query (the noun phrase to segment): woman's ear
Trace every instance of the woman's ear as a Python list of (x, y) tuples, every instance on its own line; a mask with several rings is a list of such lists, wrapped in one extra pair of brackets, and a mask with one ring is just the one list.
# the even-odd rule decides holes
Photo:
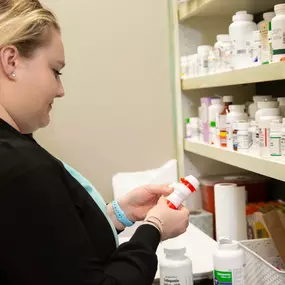
[(16, 76), (16, 70), (20, 56), (18, 50), (15, 46), (11, 45), (7, 46), (6, 46), (1, 49), (0, 50), (0, 60), (4, 75), (5, 73), (6, 75), (6, 76), (12, 80), (15, 80)]

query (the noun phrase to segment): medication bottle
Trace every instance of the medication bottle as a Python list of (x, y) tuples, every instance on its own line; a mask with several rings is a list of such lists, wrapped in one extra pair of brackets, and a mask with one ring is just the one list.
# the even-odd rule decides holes
[(210, 51), (212, 48), (211, 46), (207, 45), (200, 45), (202, 46), (198, 46), (197, 50), (198, 56), (198, 76), (203, 76), (208, 74), (209, 72), (209, 59)]
[(241, 285), (245, 285), (245, 280), (244, 276), (245, 270), (245, 257), (244, 252), (239, 246), (238, 242), (225, 238), (219, 240), (218, 247), (217, 251), (213, 254), (214, 276), (214, 284), (220, 284)]
[(226, 119), (226, 134), (227, 144), (227, 148), (231, 150), (233, 149), (233, 140), (232, 136), (233, 128), (233, 123), (237, 121), (247, 121), (248, 119), (248, 115), (244, 112), (245, 110), (245, 105), (233, 105), (229, 106), (229, 108), (230, 112), (227, 114)]
[(192, 135), (191, 130), (190, 118), (186, 118), (186, 138), (191, 138)]
[(186, 79), (187, 77), (187, 72), (188, 74), (187, 67), (187, 56), (182, 56), (180, 59), (180, 75), (181, 79)]
[(261, 34), (259, 30), (252, 32), (252, 40), (250, 48), (250, 53), (252, 60), (252, 66), (262, 65), (261, 64)]
[(249, 122), (241, 122), (243, 121), (234, 123), (233, 140), (233, 150), (236, 151), (242, 152), (246, 152), (249, 150), (250, 146), (249, 126)]
[(192, 263), (189, 258), (185, 256), (186, 250), (185, 245), (184, 247), (181, 243), (181, 247), (173, 249), (164, 248), (165, 258), (160, 260), (160, 285), (173, 285), (177, 284), (182, 285), (193, 285), (193, 280)]
[(174, 183), (170, 186), (174, 188), (174, 190), (167, 198), (167, 203), (170, 208), (174, 209), (178, 209), (181, 204), (187, 199), (190, 194), (196, 192), (198, 189), (200, 184), (199, 181), (193, 176), (191, 175), (180, 179), (180, 183)]
[[(213, 129), (214, 127), (216, 132), (219, 128), (219, 120), (216, 120), (219, 118), (219, 114), (223, 111), (224, 107), (224, 105), (222, 99), (223, 98), (212, 98), (211, 100), (211, 104), (208, 109), (209, 122), (210, 126), (210, 135), (211, 139), (213, 138), (212, 133), (213, 135)], [(216, 138), (214, 138), (214, 141), (216, 141)], [(211, 141), (210, 143), (212, 144)]]
[(281, 154), (284, 159), (285, 156), (285, 125), (283, 121), (283, 127), (281, 131)]
[(285, 115), (285, 97), (278, 97), (277, 101), (279, 102), (279, 106), (281, 114), (281, 115), (284, 119)]
[(258, 150), (258, 146), (259, 142), (258, 139), (256, 135), (257, 131), (257, 125), (256, 121), (252, 121), (250, 122), (249, 133), (250, 148), (250, 152), (257, 154), (256, 153), (257, 148)]
[(272, 61), (275, 62), (284, 61), (285, 59), (285, 4), (278, 4), (280, 5), (275, 5), (274, 8), (276, 15), (272, 20), (272, 50), (273, 54)]
[(216, 126), (216, 122), (214, 121), (213, 120), (210, 124), (210, 144), (212, 145), (219, 146), (219, 139), (218, 132)]
[(203, 97), (200, 99), (201, 103), (201, 109), (199, 109), (199, 117), (201, 117), (202, 128), (203, 134), (203, 140), (205, 143), (209, 143), (210, 139), (209, 138), (209, 119), (208, 112), (209, 107), (211, 104), (211, 98), (209, 97)]
[(252, 39), (252, 32), (257, 30), (257, 25), (253, 21), (253, 15), (247, 13), (247, 11), (239, 11), (232, 17), (233, 23), (229, 27), (229, 33), (233, 42), (233, 67), (236, 69), (244, 68), (248, 67), (252, 65), (249, 50)]
[(222, 72), (228, 71), (232, 69), (232, 55), (233, 49), (232, 42), (229, 35), (227, 34), (219, 34), (221, 35), (217, 35), (217, 41), (214, 46), (214, 48), (217, 60), (217, 66), (216, 71), (217, 73)]
[(224, 108), (222, 112), (220, 114), (218, 120), (219, 124), (219, 128), (220, 134), (219, 133), (220, 139), (220, 146), (223, 147), (227, 147), (227, 137), (226, 122), (226, 118), (228, 113), (230, 112), (229, 107), (229, 106), (233, 104), (233, 96), (223, 96)]
[(271, 36), (272, 38), (272, 32), (270, 28), (270, 34), (269, 31), (269, 25), (271, 28), (271, 22), (274, 17), (275, 17), (275, 13), (273, 12), (268, 12), (263, 14), (263, 18), (264, 20), (258, 24), (258, 29), (260, 30), (261, 38), (261, 58), (262, 64), (268, 64), (270, 63), (272, 58), (271, 53), (270, 44), (268, 44), (272, 41)]
[(264, 95), (260, 96), (256, 95), (258, 96), (253, 96), (253, 103), (250, 104), (248, 108), (248, 112), (250, 117), (250, 119), (255, 120), (255, 115), (258, 109), (257, 103), (259, 102), (266, 101), (270, 101), (272, 99), (272, 95)]
[(282, 123), (271, 123), (270, 126), (270, 156), (275, 157), (281, 157), (281, 141), (282, 131), (283, 127), (284, 127)]

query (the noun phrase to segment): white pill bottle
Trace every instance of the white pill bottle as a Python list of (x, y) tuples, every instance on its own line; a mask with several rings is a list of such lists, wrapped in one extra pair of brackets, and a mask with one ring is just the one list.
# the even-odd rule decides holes
[(186, 247), (181, 244), (181, 247), (171, 248), (164, 248), (165, 257), (160, 260), (160, 285), (177, 285), (175, 284), (184, 285), (193, 285), (193, 280), (192, 263), (190, 259), (185, 255), (186, 251)]
[(221, 238), (219, 241), (217, 250), (213, 256), (214, 272), (214, 284), (242, 285), (245, 285), (244, 273), (245, 263), (245, 257), (243, 249), (241, 249), (237, 241), (233, 241), (227, 238)]

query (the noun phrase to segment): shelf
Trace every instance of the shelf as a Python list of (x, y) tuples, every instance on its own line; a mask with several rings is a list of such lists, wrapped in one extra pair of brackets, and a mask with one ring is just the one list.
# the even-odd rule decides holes
[(250, 154), (246, 154), (235, 152), (230, 150), (224, 149), (209, 145), (199, 142), (195, 142), (185, 139), (184, 148), (187, 151), (218, 161), (250, 171), (273, 178), (278, 180), (285, 181), (285, 163), (276, 159), (264, 158)]
[(182, 80), (182, 90), (190, 90), (206, 88), (218, 87), (235, 85), (255, 83), (261, 82), (265, 82), (285, 79), (285, 63), (283, 62), (276, 63), (243, 69), (235, 70), (227, 72), (210, 75)]
[(274, 5), (281, 3), (283, 1), (277, 0), (218, 0), (191, 0), (187, 4), (187, 2), (180, 5), (178, 14), (179, 16), (179, 21), (182, 22), (192, 17), (197, 16), (230, 16), (234, 15), (237, 11), (246, 10), (250, 13), (253, 14), (270, 10), (273, 11)]

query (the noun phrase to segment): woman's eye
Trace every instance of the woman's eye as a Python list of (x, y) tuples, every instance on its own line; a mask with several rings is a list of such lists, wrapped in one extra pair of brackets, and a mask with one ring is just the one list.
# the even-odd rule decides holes
[(63, 74), (58, 71), (54, 69), (53, 70), (53, 71), (55, 75), (56, 79), (57, 78)]

